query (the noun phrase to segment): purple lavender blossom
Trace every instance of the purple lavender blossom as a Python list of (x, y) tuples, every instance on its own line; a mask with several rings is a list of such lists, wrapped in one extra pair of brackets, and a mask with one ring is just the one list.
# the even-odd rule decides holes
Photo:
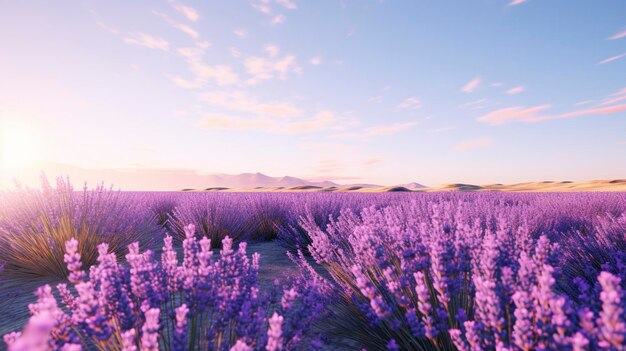
[(74, 238), (73, 238), (65, 244), (66, 249), (66, 253), (64, 255), (64, 260), (70, 273), (68, 277), (70, 281), (75, 284), (81, 281), (85, 278), (85, 272), (81, 271), (82, 265), (80, 252), (79, 254), (78, 249), (78, 241)]
[(278, 351), (283, 349), (282, 344), (283, 342), (281, 337), (282, 335), (282, 325), (284, 318), (275, 312), (269, 320), (269, 328), (267, 333), (268, 337), (266, 348), (267, 351)]
[(623, 298), (624, 294), (620, 285), (621, 281), (619, 278), (607, 272), (601, 272), (598, 278), (598, 281), (602, 287), (602, 291), (599, 298), (602, 302), (602, 310), (600, 311), (598, 320), (599, 330), (600, 346), (604, 348), (611, 348), (610, 344), (617, 349), (623, 348), (626, 335), (626, 324), (624, 319)]
[(187, 347), (187, 317), (189, 310), (185, 304), (175, 309), (176, 314), (175, 317), (175, 327), (172, 338), (172, 350), (177, 351), (184, 351)]
[(141, 351), (158, 351), (159, 343), (159, 327), (160, 329), (159, 318), (160, 310), (156, 308), (151, 308), (145, 312), (145, 322), (142, 328), (141, 347)]
[(137, 351), (136, 342), (136, 336), (135, 329), (131, 329), (121, 333), (122, 341), (122, 351)]

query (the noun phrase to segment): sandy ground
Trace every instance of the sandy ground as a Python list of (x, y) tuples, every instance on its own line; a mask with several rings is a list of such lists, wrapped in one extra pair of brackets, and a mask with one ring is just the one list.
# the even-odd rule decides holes
[(330, 187), (305, 186), (285, 187), (231, 188), (218, 187), (202, 189), (186, 189), (183, 191), (208, 192), (213, 192), (217, 191), (222, 192), (388, 192), (457, 191), (495, 191), (518, 192), (575, 192), (598, 191), (606, 191), (615, 192), (626, 191), (626, 179), (615, 179), (613, 180), (571, 181), (552, 181), (530, 182), (511, 184), (495, 184), (479, 185), (458, 183), (454, 184), (445, 184), (435, 187), (412, 189), (399, 186), (369, 187), (352, 186)]

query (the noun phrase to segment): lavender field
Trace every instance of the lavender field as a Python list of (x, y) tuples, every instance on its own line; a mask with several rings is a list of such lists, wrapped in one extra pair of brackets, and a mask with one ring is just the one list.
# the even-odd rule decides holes
[(120, 192), (103, 188), (74, 190), (67, 180), (59, 179), (55, 185), (44, 184), (43, 190), (17, 189), (0, 195), (0, 256), (2, 261), (0, 323), (5, 348), (12, 350), (503, 350), (623, 350), (626, 344), (626, 295), (626, 193), (466, 193), (458, 192), (412, 193), (232, 193)]

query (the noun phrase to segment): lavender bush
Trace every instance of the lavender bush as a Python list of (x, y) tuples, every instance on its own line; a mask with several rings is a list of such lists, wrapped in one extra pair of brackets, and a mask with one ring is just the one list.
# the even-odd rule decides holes
[(172, 244), (172, 237), (166, 236), (160, 263), (155, 259), (152, 251), (139, 252), (138, 242), (128, 246), (127, 265), (118, 263), (106, 243), (99, 245), (98, 264), (91, 267), (88, 273), (80, 269), (81, 265), (77, 241), (73, 239), (67, 242), (65, 255), (71, 286), (63, 283), (56, 286), (62, 302), (60, 307), (48, 284), (36, 290), (37, 302), (28, 306), (32, 316), (22, 332), (16, 332), (3, 336), (10, 351), (25, 350), (79, 350), (84, 349), (113, 350), (288, 350), (299, 349), (305, 342), (315, 349), (322, 346), (320, 339), (311, 337), (311, 324), (322, 316), (324, 299), (323, 286), (293, 278), (290, 284), (265, 293), (259, 291), (257, 279), (260, 255), (255, 254), (248, 258), (245, 243), (240, 243), (238, 249), (234, 249), (232, 239), (225, 237), (218, 257), (214, 257), (209, 238), (196, 239), (193, 225), (185, 226), (186, 238), (183, 243), (183, 257), (180, 263)]
[[(58, 302), (48, 286), (37, 291), (39, 301), (30, 307), (32, 318), (20, 333), (4, 337), (11, 350), (86, 349), (119, 350), (255, 350), (318, 349), (415, 350), (624, 350), (626, 346), (626, 295), (626, 194), (590, 193), (555, 194), (507, 193), (398, 193), (394, 194), (252, 193), (117, 193), (100, 190), (108, 195), (99, 201), (78, 201), (80, 192), (60, 191), (71, 196), (13, 193), (0, 196), (0, 241), (6, 248), (18, 238), (7, 235), (7, 228), (40, 227), (33, 213), (41, 213), (61, 224), (65, 212), (98, 228), (134, 227), (146, 220), (159, 230), (169, 228), (174, 236), (165, 238), (159, 262), (151, 250), (141, 251), (142, 244), (116, 231), (98, 231), (97, 235), (58, 236), (65, 240), (57, 244), (50, 231), (39, 237), (42, 246), (52, 246), (71, 283), (57, 286)], [(247, 257), (244, 241), (274, 240), (288, 249), (296, 270), (268, 291), (259, 291), (258, 256)], [(81, 240), (104, 241), (90, 260)], [(6, 256), (7, 271), (15, 270), (16, 256)], [(145, 232), (135, 239), (151, 240), (160, 236)], [(195, 231), (185, 223), (198, 223)], [(99, 208), (85, 213), (81, 208)], [(219, 255), (210, 248), (221, 247)], [(28, 211), (29, 206), (44, 210)]]
[(5, 264), (5, 274), (12, 276), (46, 276), (65, 277), (67, 273), (63, 260), (63, 248), (66, 241), (74, 237), (79, 239), (78, 249), (82, 256), (84, 264), (88, 266), (96, 262), (98, 242), (106, 242), (118, 258), (122, 258), (126, 245), (137, 240), (145, 247), (158, 240), (162, 234), (161, 228), (157, 225), (155, 216), (143, 205), (143, 201), (135, 194), (117, 192), (100, 185), (90, 191), (86, 186), (82, 191), (75, 191), (67, 179), (59, 178), (54, 188), (43, 177), (41, 190), (35, 190), (20, 188), (2, 196), (3, 202), (0, 212), (0, 255)]
[[(463, 202), (441, 202), (424, 205), (418, 202), (381, 208), (367, 208), (358, 213), (345, 211), (323, 229), (307, 223), (312, 241), (309, 250), (315, 259), (329, 274), (336, 284), (337, 308), (342, 311), (343, 319), (329, 325), (329, 332), (338, 333), (371, 350), (542, 350), (623, 349), (625, 335), (623, 310), (618, 307), (625, 302), (623, 294), (623, 259), (614, 263), (609, 257), (624, 257), (618, 246), (609, 246), (607, 257), (596, 257), (604, 264), (578, 271), (571, 258), (588, 250), (578, 243), (573, 250), (553, 243), (544, 235), (537, 237), (529, 227), (526, 205), (518, 204), (525, 211), (489, 206), (479, 200), (472, 208)], [(566, 290), (559, 288), (557, 281), (577, 281), (579, 288)], [(621, 219), (609, 227), (624, 235)], [(595, 287), (591, 288), (586, 279), (594, 276)], [(601, 230), (594, 237), (608, 234)]]

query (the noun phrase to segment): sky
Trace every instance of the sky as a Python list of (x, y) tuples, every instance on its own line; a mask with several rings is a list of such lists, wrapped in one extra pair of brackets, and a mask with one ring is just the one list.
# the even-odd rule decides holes
[(457, 182), (481, 184), (550, 180), (580, 180), (626, 178), (626, 1), (621, 0), (588, 1), (584, 0), (379, 0), (119, 1), (20, 1), (0, 1), (0, 187), (46, 164), (60, 164), (82, 169), (135, 171), (160, 169), (170, 172), (227, 173), (260, 172), (273, 176), (290, 176), (347, 183), (396, 184), (414, 182), (430, 185)]

